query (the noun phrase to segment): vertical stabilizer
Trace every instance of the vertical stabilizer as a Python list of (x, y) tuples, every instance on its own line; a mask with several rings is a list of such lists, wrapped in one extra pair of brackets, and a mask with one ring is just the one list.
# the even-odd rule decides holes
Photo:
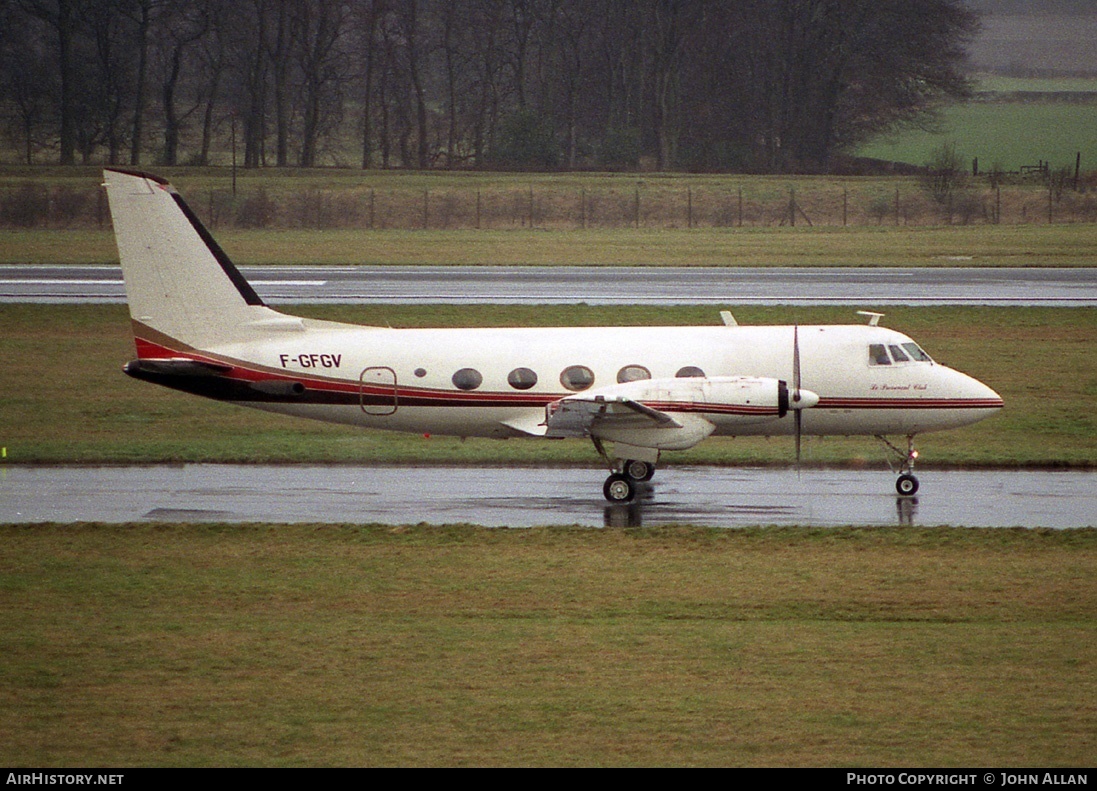
[(201, 349), (220, 343), (244, 340), (254, 336), (255, 323), (280, 315), (266, 306), (169, 182), (149, 174), (113, 169), (103, 171), (129, 306), (136, 334), (150, 329), (157, 340), (172, 339), (187, 347)]

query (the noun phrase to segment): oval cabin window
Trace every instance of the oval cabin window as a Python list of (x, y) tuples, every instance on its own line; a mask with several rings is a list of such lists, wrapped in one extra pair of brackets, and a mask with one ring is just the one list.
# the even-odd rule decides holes
[(455, 387), (462, 390), (475, 390), (482, 384), (483, 378), (481, 374), (477, 370), (470, 368), (459, 369), (453, 376), (452, 381)]
[(594, 373), (586, 366), (577, 365), (568, 367), (561, 373), (560, 378), (561, 384), (567, 389), (573, 391), (580, 391), (589, 388), (594, 382)]
[(635, 365), (629, 365), (620, 369), (617, 375), (617, 382), (622, 383), (650, 379), (651, 377), (650, 371), (645, 366)]
[(522, 367), (512, 370), (507, 378), (508, 383), (512, 388), (520, 390), (526, 390), (535, 386), (538, 380), (536, 373), (531, 369)]

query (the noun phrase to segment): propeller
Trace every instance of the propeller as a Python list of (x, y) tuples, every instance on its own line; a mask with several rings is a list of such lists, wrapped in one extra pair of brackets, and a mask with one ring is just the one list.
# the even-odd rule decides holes
[(795, 438), (796, 466), (799, 474), (801, 460), (803, 420), (802, 415), (803, 410), (816, 406), (819, 402), (818, 394), (802, 388), (801, 360), (799, 340), (799, 330), (798, 325), (794, 325), (793, 340), (793, 366), (791, 387), (783, 380), (779, 382), (778, 398), (779, 408), (779, 417), (784, 417), (789, 411), (793, 411)]
[(793, 350), (793, 381), (792, 408), (794, 412), (796, 468), (799, 476), (801, 461), (802, 413), (802, 406), (800, 353), (798, 339), (798, 325), (794, 325)]

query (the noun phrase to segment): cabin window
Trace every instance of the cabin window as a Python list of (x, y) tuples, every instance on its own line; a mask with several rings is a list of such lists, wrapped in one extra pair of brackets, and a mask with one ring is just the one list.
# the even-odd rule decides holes
[(427, 372), (425, 369), (420, 367), (420, 368), (415, 369), (414, 374), (417, 378), (422, 378), (426, 376)]
[(594, 382), (594, 373), (586, 366), (577, 365), (568, 367), (561, 373), (560, 378), (561, 384), (567, 389), (573, 391), (580, 391), (589, 388)]
[(629, 365), (620, 369), (617, 375), (617, 383), (626, 383), (636, 381), (651, 379), (651, 373), (646, 367), (638, 365)]
[(482, 384), (483, 378), (480, 372), (471, 368), (462, 368), (453, 375), (452, 380), (455, 387), (462, 390), (475, 390)]
[(891, 360), (884, 344), (869, 344), (869, 361), (870, 365), (877, 365), (882, 366), (887, 365), (891, 365)]
[(685, 366), (677, 371), (675, 375), (676, 378), (703, 378), (706, 376), (703, 370), (696, 366)]
[(927, 354), (915, 343), (905, 343), (901, 345), (907, 352), (913, 360), (921, 362), (933, 362), (932, 358)]
[(512, 388), (520, 390), (526, 390), (535, 386), (538, 380), (537, 374), (532, 369), (521, 367), (511, 371), (507, 378), (508, 383)]

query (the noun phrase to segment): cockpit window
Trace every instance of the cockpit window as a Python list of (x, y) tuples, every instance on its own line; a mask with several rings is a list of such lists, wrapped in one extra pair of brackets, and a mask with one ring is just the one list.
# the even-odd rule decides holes
[(927, 354), (915, 343), (906, 343), (901, 345), (909, 354), (912, 359), (921, 362), (933, 362), (932, 358)]
[(915, 362), (934, 362), (916, 343), (905, 343), (900, 345), (892, 344), (869, 344), (869, 364), (875, 366), (885, 366), (895, 364)]

